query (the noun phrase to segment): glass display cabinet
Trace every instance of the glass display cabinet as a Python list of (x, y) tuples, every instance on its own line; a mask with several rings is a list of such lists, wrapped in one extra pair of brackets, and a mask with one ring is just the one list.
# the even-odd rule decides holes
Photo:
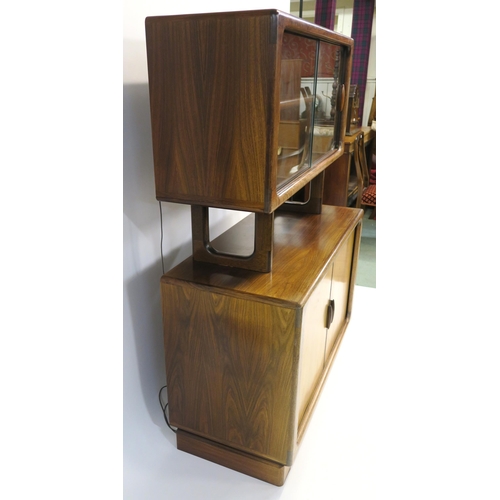
[[(353, 41), (349, 38), (275, 10), (147, 17), (146, 34), (156, 196), (158, 200), (190, 204), (193, 208), (193, 242), (195, 259), (234, 265), (267, 272), (272, 267), (272, 214), (286, 201), (317, 213), (321, 208), (322, 179), (321, 172), (341, 155), (345, 133)], [(242, 210), (264, 215), (255, 215), (256, 244), (250, 254), (243, 259), (213, 248), (208, 237), (208, 207)], [(308, 192), (297, 200), (294, 196), (304, 187)], [(312, 198), (311, 209), (306, 205)]]
[(146, 30), (156, 188), (156, 195), (159, 200), (268, 213), (273, 211), (339, 156), (344, 135), (346, 115), (342, 113), (348, 93), (352, 39), (277, 11), (250, 11), (194, 15), (149, 17), (146, 21)]
[[(276, 10), (149, 17), (145, 20), (156, 196), (158, 200), (191, 205), (193, 255), (161, 277), (166, 369), (171, 425), (177, 427), (177, 448), (277, 485), (283, 484), (292, 464), (309, 419), (350, 318), (362, 221), (362, 210), (322, 205), (324, 170), (342, 155), (345, 136), (353, 39)], [(209, 233), (209, 208), (241, 210), (252, 214), (212, 242)]]

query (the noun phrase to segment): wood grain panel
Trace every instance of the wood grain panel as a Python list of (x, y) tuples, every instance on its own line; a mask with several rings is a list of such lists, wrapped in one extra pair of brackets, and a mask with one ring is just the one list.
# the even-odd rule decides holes
[(273, 136), (270, 127), (274, 104), (276, 70), (275, 33), (271, 16), (207, 16), (176, 16), (146, 18), (146, 28), (155, 178), (158, 198), (215, 206), (228, 205), (245, 206), (249, 209), (264, 209), (265, 181), (268, 150), (268, 138)]
[[(294, 304), (305, 305), (309, 294), (313, 291), (320, 276), (322, 275), (334, 254), (351, 232), (362, 220), (363, 210), (332, 206), (324, 206), (321, 214), (297, 214), (286, 212), (276, 212), (274, 222), (273, 273), (264, 273), (201, 263), (193, 265), (192, 258), (188, 258), (164, 277), (165, 280), (179, 280), (196, 282), (200, 285), (219, 288), (229, 294), (249, 294), (260, 297), (268, 302), (277, 301), (282, 304)], [(251, 232), (253, 221), (250, 215), (224, 234), (224, 248), (230, 249), (230, 241), (245, 240)], [(216, 238), (213, 246), (217, 246)]]
[[(349, 82), (353, 40), (276, 10), (267, 10), (172, 16), (146, 17), (146, 35), (156, 196), (160, 200), (224, 208), (270, 213), (308, 183), (340, 155), (341, 151), (333, 152), (278, 188), (277, 175), (278, 132), (280, 117), (280, 84), (282, 47), (285, 32), (312, 40), (323, 40), (344, 47), (345, 68), (342, 77)], [(292, 89), (282, 90), (294, 95), (300, 82), (295, 81)]]
[(296, 431), (295, 407), (297, 376), (296, 359), (298, 355), (298, 319), (299, 311), (213, 293), (191, 285), (181, 286), (162, 283), (162, 296), (165, 338), (165, 348), (171, 424), (221, 443), (287, 465), (293, 457)]
[(282, 486), (290, 470), (290, 467), (275, 463), (219, 444), (192, 434), (179, 430), (177, 434), (177, 444), (179, 449), (237, 471), (262, 480), (278, 486)]
[[(275, 484), (283, 480), (291, 466), (349, 319), (354, 283), (362, 214), (361, 210), (326, 206), (321, 215), (298, 215), (284, 212), (276, 216), (274, 270), (266, 274), (187, 260), (162, 277), (161, 283), (167, 377), (171, 423), (181, 430), (178, 448)], [(332, 296), (336, 301), (337, 307), (332, 336), (327, 339), (326, 310)], [(234, 226), (221, 237), (228, 244), (240, 235)], [(238, 223), (239, 230), (249, 229), (253, 220)]]

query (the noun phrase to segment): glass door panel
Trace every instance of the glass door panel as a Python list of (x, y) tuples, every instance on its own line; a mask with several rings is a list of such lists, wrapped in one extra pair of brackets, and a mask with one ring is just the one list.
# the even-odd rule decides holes
[(318, 42), (309, 38), (285, 32), (283, 40), (280, 80), (280, 115), (278, 149), (278, 161), (277, 184), (278, 188), (307, 169), (311, 167), (311, 135), (314, 111), (315, 93), (315, 79)]
[(313, 164), (319, 161), (324, 157), (339, 147), (339, 132), (341, 115), (337, 105), (342, 84), (341, 75), (341, 69), (340, 64), (342, 47), (333, 44), (321, 41), (319, 47), (316, 99), (316, 103), (314, 119), (314, 128), (312, 160)]

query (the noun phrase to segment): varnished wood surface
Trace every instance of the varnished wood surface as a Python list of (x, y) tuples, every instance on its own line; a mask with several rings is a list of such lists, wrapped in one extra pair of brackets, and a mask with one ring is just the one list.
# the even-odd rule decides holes
[[(162, 277), (162, 282), (171, 282), (175, 280), (183, 280), (202, 286), (217, 287), (231, 294), (251, 294), (267, 301), (276, 301), (298, 307), (305, 304), (319, 277), (330, 262), (332, 255), (348, 236), (355, 226), (361, 222), (363, 213), (361, 210), (332, 206), (324, 206), (321, 214), (306, 215), (280, 212), (276, 213), (274, 223), (275, 232), (274, 239), (273, 273), (260, 273), (208, 264), (194, 263), (190, 257)], [(215, 239), (214, 245), (229, 248), (232, 240), (240, 245), (247, 237), (249, 249), (254, 244), (251, 229), (253, 222), (250, 215), (223, 235), (219, 241)]]
[[(341, 152), (337, 151), (278, 189), (277, 172), (278, 133), (280, 117), (280, 72), (281, 44), (285, 30), (343, 46), (346, 69), (345, 76), (347, 83), (350, 77), (353, 43), (352, 39), (276, 10), (146, 17), (146, 34), (155, 179), (157, 200), (270, 213), (328, 166)], [(343, 116), (342, 136), (345, 128), (345, 116)]]
[(223, 295), (193, 286), (173, 286), (163, 283), (162, 295), (170, 421), (172, 425), (224, 445), (285, 465), (291, 465), (295, 451), (297, 422), (295, 410), (299, 340), (300, 311), (251, 300)]
[[(187, 446), (180, 441), (182, 449), (229, 467), (239, 457), (233, 468), (275, 484), (283, 470), (268, 466), (270, 461), (287, 467), (291, 466), (329, 368), (350, 317), (360, 233), (362, 210), (326, 206), (322, 215), (278, 214), (276, 220), (274, 271), (266, 274), (194, 262), (188, 259), (162, 277), (161, 284), (170, 422), (192, 438)], [(327, 306), (332, 298), (336, 303), (334, 318), (329, 329), (326, 321)], [(236, 237), (233, 228), (224, 234)], [(245, 229), (247, 223), (243, 220), (238, 229)]]
[(191, 219), (193, 242), (193, 260), (200, 262), (206, 262), (263, 272), (270, 272), (272, 264), (274, 214), (254, 213), (254, 242), (248, 250), (242, 253), (241, 248), (226, 250), (218, 245), (214, 247), (209, 237), (209, 207), (191, 205)]
[(154, 17), (146, 19), (146, 26), (155, 178), (158, 199), (214, 206), (244, 206), (251, 210), (264, 210), (266, 172), (274, 131), (271, 125), (274, 108), (276, 80), (276, 34), (273, 28), (273, 16), (260, 16), (210, 15)]
[[(372, 127), (361, 127), (359, 131), (354, 134), (350, 136), (345, 136), (344, 144), (348, 145), (352, 145), (355, 141), (357, 136), (361, 133), (363, 133), (364, 137), (365, 145), (369, 144), (370, 141), (374, 138), (375, 134), (375, 132), (370, 128)], [(350, 151), (350, 149), (346, 149), (346, 151)]]
[(177, 443), (178, 449), (211, 461), (218, 464), (257, 478), (277, 486), (282, 486), (290, 470), (290, 467), (275, 463), (213, 442), (192, 434), (179, 430), (177, 434)]

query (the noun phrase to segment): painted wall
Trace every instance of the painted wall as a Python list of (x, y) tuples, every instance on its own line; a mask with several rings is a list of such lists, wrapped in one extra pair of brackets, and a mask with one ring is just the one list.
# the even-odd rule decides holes
[[(124, 460), (128, 465), (127, 469), (140, 471), (147, 463), (148, 448), (157, 444), (141, 440), (141, 422), (152, 421), (162, 430), (165, 426), (158, 402), (158, 391), (165, 383), (159, 282), (162, 272), (160, 245), (160, 215), (159, 204), (155, 198), (150, 122), (144, 18), (151, 15), (168, 15), (204, 12), (274, 8), (289, 12), (289, 0), (241, 0), (236, 7), (232, 0), (212, 0), (209, 4), (195, 0), (185, 0), (181, 2), (170, 2), (151, 0), (125, 0), (123, 14), (123, 66), (124, 76), (123, 99), (123, 255), (123, 352)], [(164, 269), (169, 269), (191, 254), (190, 207), (162, 202)], [(215, 210), (211, 222), (211, 236), (215, 237), (242, 218), (242, 213)], [(126, 477), (124, 482), (135, 481), (134, 477)]]

